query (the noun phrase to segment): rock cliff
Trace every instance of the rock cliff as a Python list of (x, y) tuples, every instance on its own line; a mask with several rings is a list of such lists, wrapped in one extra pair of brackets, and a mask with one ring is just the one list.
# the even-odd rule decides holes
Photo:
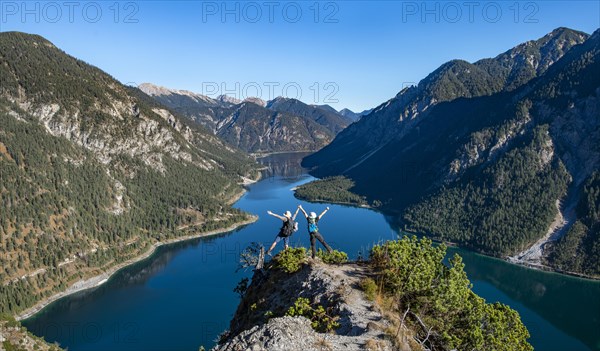
[[(257, 350), (394, 350), (392, 343), (387, 339), (385, 331), (390, 325), (373, 302), (369, 301), (359, 287), (359, 281), (368, 275), (369, 267), (356, 264), (329, 265), (317, 260), (310, 260), (302, 269), (292, 275), (274, 270), (269, 270), (264, 273), (257, 273), (240, 304), (231, 324), (230, 330), (212, 351)], [(305, 317), (284, 315), (298, 298), (307, 298), (314, 305), (322, 305), (329, 315), (338, 316), (339, 327), (333, 333), (320, 333), (311, 328), (311, 321)]]

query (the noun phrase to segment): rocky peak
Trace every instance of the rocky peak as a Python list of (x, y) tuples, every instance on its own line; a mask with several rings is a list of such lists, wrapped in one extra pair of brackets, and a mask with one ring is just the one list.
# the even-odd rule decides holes
[(320, 105), (314, 104), (309, 105), (312, 106), (316, 108), (319, 108), (332, 113), (336, 113), (339, 114), (340, 112), (336, 110), (336, 109), (331, 106), (327, 104)]
[(266, 108), (274, 111), (286, 113), (299, 116), (313, 121), (323, 126), (335, 134), (336, 134), (348, 126), (351, 122), (330, 107), (329, 108), (325, 107), (307, 104), (299, 100), (291, 98), (286, 98), (280, 96), (268, 102)]
[(218, 101), (222, 103), (226, 103), (236, 105), (234, 104), (238, 104), (242, 102), (240, 99), (226, 95), (220, 95), (215, 99)]
[(266, 107), (270, 109), (274, 106), (290, 101), (291, 99), (286, 98), (282, 96), (278, 96), (278, 97), (268, 101), (266, 105)]
[(483, 59), (473, 63), (462, 60), (452, 60), (442, 65), (426, 77), (415, 87), (404, 88), (393, 98), (375, 108), (372, 112), (340, 133), (333, 142), (315, 154), (305, 158), (304, 165), (308, 167), (319, 167), (313, 170), (314, 174), (322, 176), (346, 173), (354, 169), (377, 152), (377, 150), (392, 142), (400, 140), (423, 121), (435, 105), (463, 98), (490, 96), (497, 93), (513, 91), (523, 86), (547, 70), (573, 47), (583, 42), (588, 38), (587, 34), (564, 28), (558, 28), (544, 37), (521, 44), (493, 58)]
[(169, 95), (173, 94), (173, 90), (160, 86), (155, 85), (151, 83), (142, 83), (137, 87), (145, 93), (151, 96), (162, 95)]
[[(299, 271), (290, 275), (276, 270), (261, 271), (256, 273), (231, 322), (231, 328), (227, 337), (212, 351), (255, 350), (312, 350), (317, 349), (340, 350), (364, 350), (374, 346), (379, 350), (394, 350), (393, 346), (385, 336), (385, 330), (390, 324), (358, 287), (359, 280), (368, 274), (368, 267), (356, 264), (329, 265), (317, 260), (311, 260)], [(339, 316), (339, 326), (334, 333), (319, 333), (311, 328), (311, 322), (308, 318), (285, 316), (285, 312), (301, 297), (322, 306), (331, 313)], [(274, 318), (265, 318), (265, 313), (274, 316)]]
[(155, 85), (151, 83), (143, 83), (138, 86), (140, 90), (150, 96), (157, 97), (171, 97), (175, 95), (192, 99), (197, 102), (204, 103), (210, 105), (217, 105), (220, 103), (215, 100), (207, 96), (186, 90), (171, 89), (160, 86)]
[(244, 98), (243, 102), (248, 102), (253, 103), (262, 107), (264, 107), (268, 104), (267, 103), (266, 101), (261, 99), (262, 98), (254, 97), (249, 97), (245, 99)]

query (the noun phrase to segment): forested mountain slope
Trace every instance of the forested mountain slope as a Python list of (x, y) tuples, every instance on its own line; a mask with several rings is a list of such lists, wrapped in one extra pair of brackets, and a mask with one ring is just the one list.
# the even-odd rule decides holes
[(267, 103), (266, 108), (277, 111), (300, 116), (313, 121), (323, 126), (332, 132), (334, 135), (338, 133), (348, 126), (352, 121), (331, 108), (330, 106), (318, 106), (306, 104), (296, 99), (281, 97), (277, 97)]
[(0, 312), (18, 312), (81, 279), (98, 274), (119, 263), (141, 254), (157, 243), (186, 234), (227, 227), (247, 219), (247, 215), (225, 204), (240, 191), (241, 176), (255, 176), (255, 164), (247, 155), (221, 141), (209, 132), (178, 117), (139, 90), (126, 87), (99, 69), (67, 55), (42, 37), (15, 32), (0, 33), (0, 174), (0, 194), (3, 206), (0, 212), (0, 262)]
[[(381, 107), (341, 133), (331, 146), (304, 161), (306, 165), (315, 166), (316, 175), (344, 174), (356, 183), (352, 191), (383, 202), (384, 206), (399, 213), (410, 228), (490, 254), (504, 256), (520, 252), (545, 235), (558, 212), (557, 203), (579, 199), (582, 187), (600, 167), (600, 89), (599, 35), (598, 31), (581, 44), (564, 51), (567, 45), (587, 36), (565, 29), (558, 29), (542, 39), (516, 48), (536, 48), (535, 43), (544, 43), (538, 51), (543, 54), (530, 70), (520, 69), (517, 80), (505, 71), (497, 76), (508, 79), (468, 86), (477, 87), (475, 94), (450, 100), (440, 94), (446, 102), (429, 105), (426, 110), (420, 110), (421, 117), (393, 123), (400, 126), (395, 135), (380, 137), (385, 141), (370, 148), (356, 146), (335, 156), (333, 149), (339, 139), (349, 137), (350, 130), (369, 119), (380, 130), (395, 128), (380, 116), (394, 112), (396, 107)], [(568, 233), (579, 237), (566, 246), (577, 247), (578, 253), (592, 258), (599, 239), (587, 215), (586, 230)], [(399, 98), (419, 97), (418, 89), (432, 83), (429, 76), (415, 88), (410, 88), (400, 93)], [(574, 263), (570, 269), (592, 275), (599, 275), (596, 258), (585, 270)], [(348, 152), (368, 156), (346, 162)], [(378, 134), (363, 123), (363, 134)], [(567, 262), (555, 255), (550, 262), (554, 267), (557, 261)], [(449, 91), (457, 84), (451, 84), (437, 92)], [(501, 62), (512, 55), (502, 54), (496, 60)], [(561, 51), (547, 49), (547, 45), (557, 45)], [(459, 73), (455, 78), (466, 86)], [(562, 203), (562, 210), (570, 204)]]

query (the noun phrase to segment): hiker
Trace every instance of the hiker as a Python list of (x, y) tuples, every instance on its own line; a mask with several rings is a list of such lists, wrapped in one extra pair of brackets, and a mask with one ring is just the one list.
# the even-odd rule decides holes
[(299, 210), (298, 208), (292, 217), (291, 211), (286, 211), (283, 217), (270, 211), (267, 211), (268, 214), (277, 218), (283, 221), (283, 224), (279, 232), (274, 241), (269, 249), (266, 254), (270, 255), (271, 252), (275, 247), (279, 241), (284, 240), (284, 248), (287, 249), (289, 245), (289, 238), (297, 229), (297, 224), (294, 222)]
[(332, 248), (326, 243), (323, 237), (318, 230), (318, 222), (329, 209), (328, 206), (318, 217), (315, 212), (310, 212), (310, 215), (305, 211), (301, 205), (297, 207), (302, 211), (306, 218), (308, 223), (308, 229), (310, 237), (311, 248), (312, 258), (315, 258), (316, 254), (316, 244), (315, 239), (319, 241), (327, 250), (330, 254), (332, 252)]

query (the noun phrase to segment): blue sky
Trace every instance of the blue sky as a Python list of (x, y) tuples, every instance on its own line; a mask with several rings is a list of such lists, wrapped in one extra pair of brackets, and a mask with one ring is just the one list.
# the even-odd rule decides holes
[(356, 111), (373, 107), (392, 97), (404, 86), (416, 83), (444, 62), (453, 59), (462, 59), (472, 62), (485, 57), (492, 57), (522, 42), (540, 37), (558, 27), (563, 26), (591, 33), (600, 26), (600, 1), (304, 1), (81, 1), (2, 1), (0, 5), (0, 31), (15, 30), (42, 35), (69, 54), (95, 65), (127, 84), (153, 83), (172, 88), (189, 90), (213, 96), (223, 93), (240, 98), (258, 95), (265, 100), (280, 95), (300, 99), (308, 103), (328, 103), (338, 109), (348, 107)]

